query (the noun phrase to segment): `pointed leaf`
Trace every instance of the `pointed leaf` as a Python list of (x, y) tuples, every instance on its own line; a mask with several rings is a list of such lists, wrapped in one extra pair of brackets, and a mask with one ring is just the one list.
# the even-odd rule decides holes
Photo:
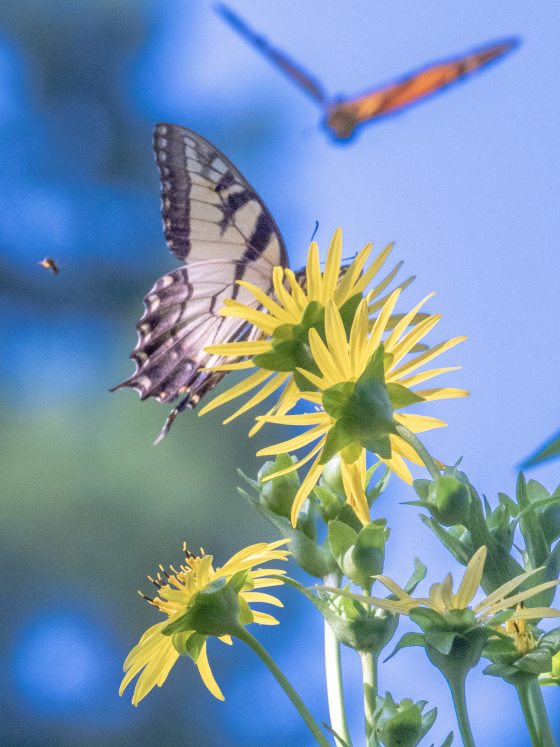
[(410, 632), (403, 635), (389, 656), (383, 661), (386, 662), (394, 656), (401, 650), (404, 648), (418, 646), (423, 647), (425, 642), (424, 636), (419, 633)]

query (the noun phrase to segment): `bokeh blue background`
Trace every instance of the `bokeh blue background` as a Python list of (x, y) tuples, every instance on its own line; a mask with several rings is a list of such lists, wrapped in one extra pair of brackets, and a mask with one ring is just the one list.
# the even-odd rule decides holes
[[(348, 257), (372, 238), (379, 247), (393, 239), (409, 273), (419, 275), (408, 296), (412, 300), (436, 288), (435, 306), (445, 314), (438, 335), (468, 334), (470, 340), (446, 358), (465, 367), (449, 381), (470, 388), (473, 397), (434, 408), (451, 426), (427, 439), (432, 450), (449, 463), (462, 455), (467, 473), (487, 496), (514, 489), (515, 465), (558, 427), (558, 240), (560, 224), (558, 4), (524, 0), (468, 3), (287, 0), (280, 2), (235, 1), (234, 9), (321, 79), (330, 92), (356, 93), (428, 62), (464, 52), (493, 39), (519, 34), (523, 46), (488, 71), (405, 113), (363, 128), (349, 145), (335, 145), (320, 127), (316, 106), (224, 24), (209, 3), (170, 0), (4, 0), (0, 6), (0, 274), (2, 325), (0, 454), (1, 508), (0, 742), (8, 745), (307, 745), (310, 740), (273, 680), (243, 647), (211, 646), (210, 657), (227, 701), (219, 704), (202, 686), (193, 667), (180, 661), (163, 689), (152, 693), (137, 710), (117, 695), (123, 658), (155, 615), (135, 594), (159, 562), (176, 562), (183, 538), (214, 553), (219, 562), (243, 545), (275, 535), (235, 493), (235, 467), (256, 472), (255, 446), (244, 440), (249, 418), (224, 429), (219, 413), (201, 420), (191, 413), (181, 417), (162, 446), (151, 447), (167, 410), (154, 402), (141, 404), (133, 393), (106, 391), (132, 370), (128, 359), (143, 295), (155, 278), (176, 265), (162, 241), (157, 176), (151, 154), (151, 130), (156, 121), (174, 121), (198, 130), (225, 151), (261, 193), (282, 228), (294, 267), (301, 266), (316, 219), (321, 247), (341, 224)], [(292, 591), (285, 589), (280, 628), (256, 631), (321, 719), (328, 717), (322, 677), (320, 619)], [(438, 580), (452, 564), (410, 507), (400, 505), (411, 493), (395, 481), (378, 506), (393, 527), (386, 570), (403, 581), (419, 554)], [(469, 677), (472, 720), (479, 746), (528, 744), (513, 690), (477, 671)], [(439, 743), (453, 725), (447, 688), (419, 649), (404, 652), (382, 668), (381, 685), (396, 697), (427, 698), (442, 714), (429, 739)], [(350, 716), (357, 735), (361, 728), (359, 674), (349, 651), (345, 659)], [(559, 467), (552, 462), (531, 473), (552, 489), (558, 481)], [(55, 278), (36, 264), (47, 254), (59, 259), (63, 271)], [(560, 733), (557, 692), (548, 687), (546, 697)]]

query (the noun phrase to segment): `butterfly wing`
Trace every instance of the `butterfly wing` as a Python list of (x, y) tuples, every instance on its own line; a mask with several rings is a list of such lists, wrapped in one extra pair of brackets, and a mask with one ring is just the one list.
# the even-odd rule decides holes
[(145, 311), (137, 325), (139, 339), (131, 356), (137, 365), (134, 374), (115, 388), (133, 387), (143, 399), (154, 397), (163, 402), (171, 402), (184, 394), (183, 400), (172, 412), (160, 436), (165, 434), (178, 412), (188, 407), (192, 408), (219, 382), (224, 373), (199, 370), (233, 360), (206, 354), (203, 349), (211, 344), (248, 339), (254, 329), (242, 320), (218, 314), (226, 298), (235, 298), (249, 305), (257, 306), (254, 297), (235, 282), (244, 278), (268, 293), (272, 290), (272, 270), (275, 265), (288, 266), (287, 254), (281, 234), (265, 205), (253, 189), (226, 157), (200, 135), (177, 125), (161, 124), (155, 128), (154, 148), (161, 179), (162, 209), (165, 236), (171, 252), (186, 264), (158, 279), (144, 300)]
[(327, 117), (327, 124), (339, 138), (347, 138), (351, 136), (356, 126), (363, 122), (392, 113), (440, 91), (471, 73), (504, 55), (516, 46), (518, 42), (514, 38), (486, 46), (468, 55), (432, 65), (419, 71), (407, 75), (400, 80), (384, 86), (351, 100), (338, 103), (331, 107)]
[(256, 33), (236, 14), (229, 8), (224, 5), (218, 5), (217, 10), (224, 19), (247, 41), (275, 65), (281, 69), (292, 81), (299, 85), (321, 105), (325, 105), (327, 101), (327, 96), (322, 86), (281, 51), (270, 45), (266, 38)]

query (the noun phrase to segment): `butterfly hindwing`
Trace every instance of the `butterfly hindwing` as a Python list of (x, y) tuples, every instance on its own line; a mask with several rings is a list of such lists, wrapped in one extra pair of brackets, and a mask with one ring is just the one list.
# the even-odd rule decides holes
[(262, 200), (226, 157), (198, 134), (176, 125), (160, 124), (155, 128), (154, 147), (161, 178), (162, 208), (165, 235), (170, 251), (185, 264), (160, 278), (144, 299), (145, 312), (137, 324), (138, 342), (131, 356), (136, 364), (136, 372), (115, 388), (132, 387), (145, 399), (153, 396), (163, 402), (171, 402), (184, 394), (183, 399), (170, 415), (161, 435), (165, 435), (176, 414), (187, 407), (195, 407), (202, 397), (217, 384), (224, 374), (200, 369), (232, 361), (204, 352), (208, 345), (247, 339), (256, 332), (245, 320), (219, 315), (225, 300), (235, 298), (245, 304), (258, 307), (255, 297), (235, 281), (245, 279), (269, 294), (272, 288), (272, 272), (275, 265), (287, 266), (287, 255), (281, 234)]

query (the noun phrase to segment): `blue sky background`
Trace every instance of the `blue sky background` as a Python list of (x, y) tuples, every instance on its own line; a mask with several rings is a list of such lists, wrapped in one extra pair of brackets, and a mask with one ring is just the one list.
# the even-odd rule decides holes
[[(5, 578), (0, 656), (2, 667), (0, 733), (8, 744), (161, 744), (231, 745), (306, 744), (307, 737), (275, 685), (241, 646), (210, 650), (227, 702), (215, 703), (190, 668), (180, 662), (163, 690), (152, 694), (137, 711), (116, 696), (121, 663), (142, 630), (156, 620), (134, 593), (158, 562), (176, 562), (183, 538), (214, 551), (218, 562), (244, 544), (275, 536), (235, 495), (235, 466), (254, 474), (258, 463), (244, 437), (250, 420), (222, 429), (219, 416), (183, 416), (163, 446), (150, 447), (167, 411), (156, 403), (142, 404), (131, 393), (108, 394), (107, 389), (128, 374), (142, 296), (156, 277), (176, 265), (162, 240), (157, 175), (151, 155), (151, 132), (155, 121), (173, 121), (197, 130), (226, 152), (264, 198), (284, 234), (294, 268), (302, 265), (316, 220), (320, 247), (341, 224), (347, 257), (373, 239), (379, 248), (395, 239), (395, 255), (417, 279), (406, 295), (411, 302), (436, 289), (431, 307), (445, 314), (437, 335), (468, 334), (469, 341), (445, 356), (464, 368), (447, 380), (472, 391), (472, 397), (433, 408), (451, 426), (426, 439), (433, 452), (450, 463), (459, 457), (472, 480), (492, 501), (498, 491), (513, 492), (517, 464), (558, 428), (558, 280), (559, 190), (558, 5), (551, 2), (483, 3), (327, 1), (235, 2), (231, 7), (319, 79), (331, 93), (355, 94), (430, 62), (463, 53), (495, 39), (518, 34), (523, 44), (502, 62), (405, 113), (362, 127), (350, 144), (335, 144), (321, 126), (318, 107), (229, 28), (207, 2), (5, 0), (0, 9), (0, 244), (2, 329), (1, 388), (2, 560)], [(258, 631), (320, 718), (327, 718), (322, 679), (320, 619), (289, 591), (279, 629)], [(392, 526), (386, 570), (403, 581), (419, 554), (437, 581), (452, 564), (410, 507), (399, 505), (411, 492), (395, 481), (378, 508)], [(477, 745), (526, 744), (513, 691), (478, 671), (471, 674), (470, 700)], [(402, 653), (382, 668), (381, 686), (397, 697), (426, 698), (441, 711), (431, 739), (438, 743), (452, 727), (448, 692), (419, 649)], [(358, 735), (361, 715), (358, 670), (348, 651), (349, 710)], [(552, 462), (529, 473), (552, 490), (558, 482), (558, 465)], [(55, 279), (35, 264), (49, 253), (59, 259), (63, 270)], [(558, 713), (558, 693), (548, 688), (546, 698)]]

